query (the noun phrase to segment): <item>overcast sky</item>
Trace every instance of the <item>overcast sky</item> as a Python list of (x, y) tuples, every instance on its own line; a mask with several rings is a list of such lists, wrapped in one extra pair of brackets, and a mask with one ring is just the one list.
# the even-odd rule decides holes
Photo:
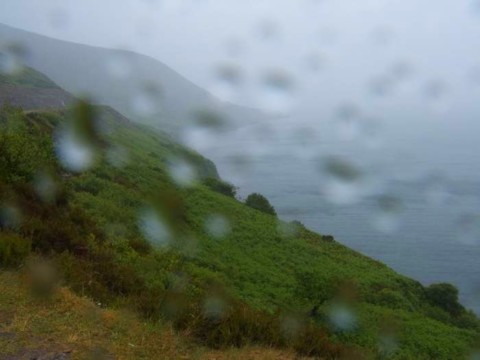
[[(53, 37), (82, 43), (112, 48), (125, 48), (157, 58), (199, 85), (233, 102), (261, 108), (290, 105), (297, 115), (291, 120), (310, 126), (318, 120), (350, 115), (377, 118), (397, 124), (392, 131), (422, 144), (428, 141), (437, 150), (455, 139), (457, 145), (465, 142), (457, 139), (479, 132), (478, 120), (480, 111), (480, 0), (321, 0), (99, 0), (0, 0), (0, 22)], [(236, 79), (234, 89), (225, 86), (225, 71)], [(277, 89), (270, 93), (264, 89), (272, 84)], [(464, 131), (452, 136), (452, 131)], [(462, 128), (461, 122), (470, 124)]]
[(453, 100), (454, 93), (463, 91), (469, 76), (480, 64), (480, 2), (473, 0), (290, 0), (99, 0), (2, 0), (0, 4), (0, 22), (54, 37), (98, 46), (127, 48), (159, 59), (201, 86), (215, 90), (216, 68), (237, 66), (245, 84), (245, 91), (240, 91), (237, 101), (254, 105), (256, 96), (254, 88), (266, 72), (272, 69), (282, 71), (289, 76), (296, 93), (302, 99), (314, 97), (320, 94), (345, 93), (348, 98), (361, 99), (370, 90), (390, 85), (388, 73), (395, 69), (415, 76), (417, 90), (430, 89), (436, 93), (449, 91)]

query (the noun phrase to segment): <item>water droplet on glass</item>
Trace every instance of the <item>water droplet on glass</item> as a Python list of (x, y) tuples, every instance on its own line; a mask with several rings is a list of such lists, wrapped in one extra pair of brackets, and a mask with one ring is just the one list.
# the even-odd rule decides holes
[(360, 169), (350, 162), (338, 157), (327, 157), (322, 163), (321, 169), (325, 176), (322, 180), (321, 189), (321, 193), (331, 202), (338, 205), (343, 205), (355, 203), (364, 195), (365, 187), (365, 180), (364, 175)]
[(266, 72), (262, 78), (262, 89), (259, 99), (261, 107), (270, 112), (282, 114), (290, 113), (294, 106), (294, 84), (292, 78), (287, 72), (280, 70), (273, 70)]
[(298, 221), (287, 222), (279, 220), (277, 224), (277, 230), (282, 237), (287, 238), (293, 238), (297, 236), (302, 228), (303, 228), (303, 225)]
[(87, 170), (95, 164), (96, 153), (91, 144), (84, 140), (75, 132), (71, 126), (65, 128), (58, 133), (55, 140), (55, 146), (57, 157), (64, 168), (69, 171), (76, 172), (82, 172)]
[(154, 245), (160, 247), (166, 247), (171, 243), (172, 239), (172, 235), (168, 227), (159, 212), (152, 208), (148, 208), (141, 211), (139, 215), (139, 220), (138, 224), (139, 228), (147, 241), (151, 242)]
[(170, 176), (177, 185), (184, 187), (192, 186), (198, 179), (197, 171), (193, 164), (186, 160), (181, 158), (177, 158), (169, 160), (168, 171)]
[(211, 296), (213, 297), (209, 297), (205, 300), (204, 307), (204, 315), (208, 318), (215, 319), (219, 319), (223, 316), (225, 312), (227, 307), (225, 301), (221, 298), (217, 296)]
[(217, 239), (221, 239), (225, 237), (230, 233), (231, 229), (230, 223), (229, 223), (228, 219), (221, 215), (214, 214), (209, 216), (205, 222), (205, 227), (208, 234)]
[(27, 54), (27, 50), (20, 44), (13, 43), (15, 44), (6, 44), (0, 47), (0, 74), (13, 75), (20, 73), (23, 70), (25, 61)]
[(401, 218), (401, 214), (403, 210), (403, 205), (399, 198), (387, 195), (377, 197), (377, 210), (374, 215), (373, 221), (373, 225), (377, 231), (389, 234), (393, 233), (397, 231), (400, 225)]
[(220, 112), (205, 108), (206, 109), (200, 109), (194, 112), (192, 118), (193, 123), (192, 126), (209, 130), (216, 132), (222, 132), (228, 129), (229, 125), (228, 121), (225, 116), (223, 116)]
[(134, 112), (138, 115), (143, 117), (147, 117), (155, 115), (162, 111), (160, 106), (162, 98), (161, 93), (157, 86), (153, 85), (144, 85), (138, 90), (132, 98), (132, 103), (131, 105)]
[(328, 313), (328, 317), (331, 324), (335, 330), (340, 332), (347, 331), (351, 331), (355, 329), (357, 325), (357, 318), (354, 312), (351, 308), (346, 305), (342, 304), (336, 304), (331, 307)]
[(210, 89), (213, 94), (219, 98), (224, 101), (234, 102), (236, 99), (243, 82), (243, 72), (241, 67), (236, 64), (231, 63), (227, 64), (222, 64), (218, 66), (215, 70), (214, 75), (214, 82)]

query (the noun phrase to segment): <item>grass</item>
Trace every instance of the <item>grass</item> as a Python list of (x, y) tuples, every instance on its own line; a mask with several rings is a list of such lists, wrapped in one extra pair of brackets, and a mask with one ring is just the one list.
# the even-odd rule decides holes
[(228, 349), (220, 352), (201, 347), (190, 340), (188, 334), (177, 334), (168, 324), (144, 322), (128, 311), (103, 309), (88, 299), (79, 297), (64, 287), (58, 288), (47, 300), (32, 295), (27, 273), (1, 271), (0, 276), (0, 354), (0, 359), (12, 357), (26, 358), (34, 354), (49, 355), (69, 354), (72, 359), (82, 359), (107, 358), (112, 355), (117, 359), (244, 359), (295, 359), (295, 353), (254, 347), (242, 349)]

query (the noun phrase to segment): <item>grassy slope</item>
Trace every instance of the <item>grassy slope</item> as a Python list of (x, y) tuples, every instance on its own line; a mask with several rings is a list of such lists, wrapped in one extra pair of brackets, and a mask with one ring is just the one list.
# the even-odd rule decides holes
[(46, 76), (39, 72), (31, 68), (27, 67), (23, 67), (21, 70), (12, 75), (8, 75), (0, 73), (0, 84), (23, 86), (33, 88), (37, 88), (44, 89), (51, 88), (60, 89), (57, 85)]
[(9, 272), (0, 272), (0, 355), (0, 359), (49, 358), (66, 354), (72, 359), (107, 358), (99, 355), (113, 355), (117, 359), (219, 359), (295, 359), (294, 353), (272, 349), (246, 348), (241, 350), (231, 349), (220, 352), (200, 347), (188, 341), (188, 335), (175, 334), (167, 324), (142, 322), (132, 314), (113, 310), (101, 309), (87, 299), (78, 297), (66, 288), (61, 288), (56, 291), (51, 299), (46, 300), (33, 296), (29, 290), (28, 275)]

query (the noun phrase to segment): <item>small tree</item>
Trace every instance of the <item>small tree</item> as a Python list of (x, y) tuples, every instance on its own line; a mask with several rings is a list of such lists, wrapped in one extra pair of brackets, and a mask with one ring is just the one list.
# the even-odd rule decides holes
[(443, 309), (452, 315), (456, 316), (460, 314), (464, 310), (463, 306), (459, 303), (458, 298), (458, 289), (454, 286), (448, 283), (440, 283), (436, 284), (433, 284), (426, 288), (426, 295), (428, 300), (431, 304), (439, 307)]
[(267, 198), (266, 199), (263, 195), (256, 193), (251, 193), (247, 198), (245, 204), (248, 206), (263, 212), (271, 215), (276, 216), (276, 212), (274, 208), (269, 202)]

